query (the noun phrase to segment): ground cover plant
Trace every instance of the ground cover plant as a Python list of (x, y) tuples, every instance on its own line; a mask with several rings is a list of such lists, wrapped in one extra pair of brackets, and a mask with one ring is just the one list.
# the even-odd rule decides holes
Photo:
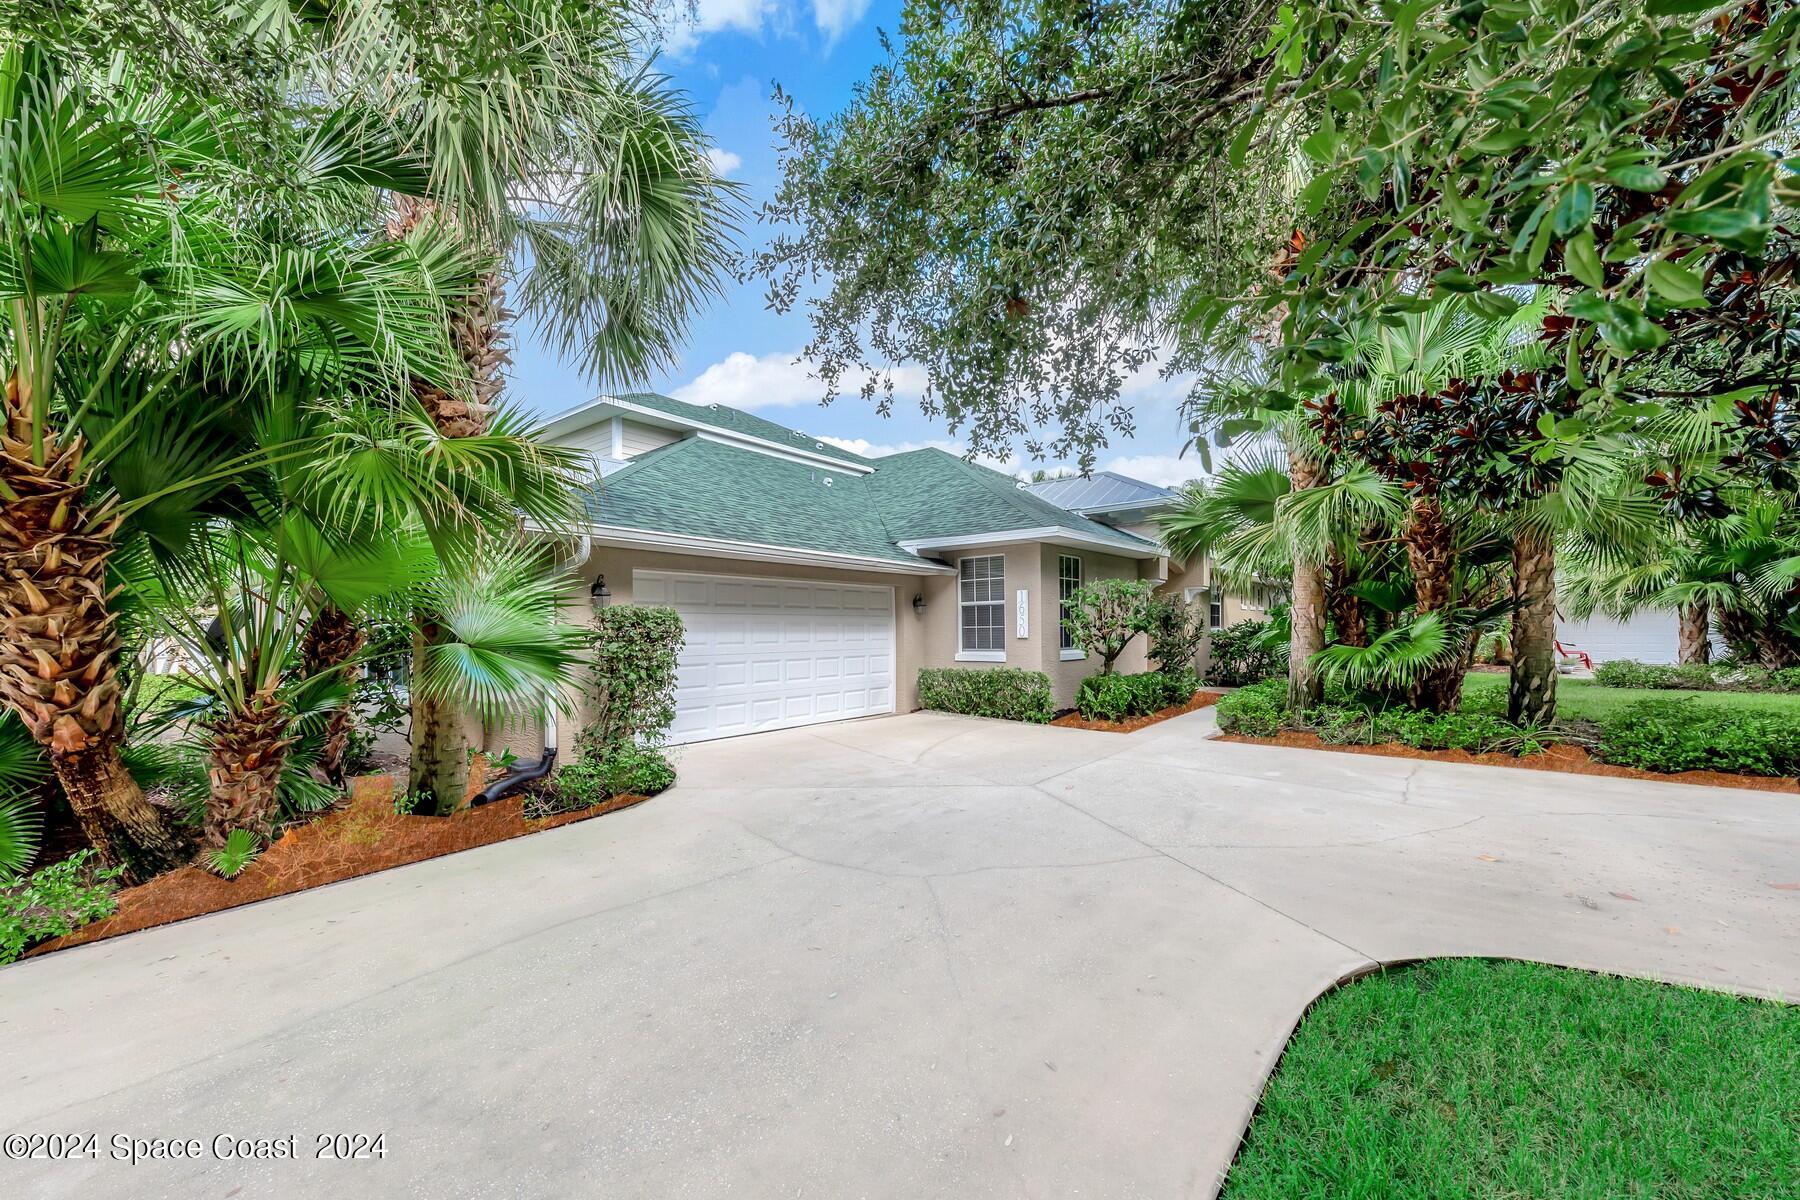
[(1554, 744), (1568, 742), (1588, 748), (1601, 761), (1666, 774), (1700, 770), (1763, 776), (1800, 775), (1800, 697), (1782, 694), (1648, 690), (1608, 688), (1583, 680), (1564, 680), (1557, 724), (1524, 727), (1507, 719), (1505, 677), (1473, 672), (1466, 683), (1459, 709), (1443, 714), (1358, 701), (1341, 688), (1328, 688), (1323, 701), (1297, 716), (1287, 708), (1283, 682), (1274, 680), (1228, 693), (1217, 705), (1220, 729), (1249, 737), (1273, 737), (1285, 730), (1313, 733), (1326, 743), (1340, 745), (1398, 743), (1422, 750), (1464, 750), (1474, 753), (1535, 754)]
[(114, 912), (120, 871), (100, 865), (88, 849), (32, 873), (0, 879), (0, 964), (12, 962), (33, 945), (66, 934)]
[(1800, 1151), (1800, 1006), (1515, 961), (1439, 960), (1385, 971), (1328, 993), (1308, 1012), (1283, 1053), (1222, 1190), (1226, 1200), (1436, 1200), (1448, 1196), (1503, 1200), (1526, 1196), (1603, 1197), (1653, 1196), (1663, 1200), (1793, 1196)]

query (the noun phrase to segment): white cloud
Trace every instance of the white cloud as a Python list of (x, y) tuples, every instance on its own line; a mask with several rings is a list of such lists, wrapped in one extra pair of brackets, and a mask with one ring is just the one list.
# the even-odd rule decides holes
[(777, 0), (698, 0), (690, 15), (685, 5), (672, 6), (664, 23), (663, 49), (669, 54), (679, 56), (687, 54), (706, 35), (731, 29), (751, 36), (760, 33), (766, 20), (775, 16), (781, 5)]
[[(894, 443), (877, 443), (865, 438), (843, 438), (818, 434), (818, 439), (863, 457), (876, 458), (930, 448), (935, 448), (960, 457), (967, 455), (966, 447), (948, 439), (928, 439), (924, 441), (905, 441)], [(1003, 460), (984, 455), (977, 455), (973, 461), (1007, 474), (1019, 474), (1023, 463), (1016, 453), (1009, 453)]]
[[(813, 375), (809, 367), (794, 354), (776, 352), (757, 356), (739, 350), (706, 368), (699, 376), (673, 391), (674, 398), (697, 404), (721, 404), (746, 410), (816, 404), (825, 397), (825, 384)], [(918, 396), (924, 387), (924, 372), (917, 367), (898, 367), (890, 371), (897, 393), (906, 396)], [(854, 397), (862, 385), (862, 377), (841, 380), (840, 394)]]
[(817, 27), (825, 37), (827, 47), (832, 45), (847, 32), (858, 24), (869, 8), (869, 0), (813, 0), (814, 19)]
[(742, 159), (740, 155), (713, 145), (707, 149), (706, 156), (715, 174), (722, 178), (728, 178), (742, 166)]
[(1100, 468), (1164, 487), (1175, 487), (1204, 475), (1201, 460), (1195, 456), (1180, 456), (1169, 454), (1142, 454), (1117, 457), (1104, 463)]

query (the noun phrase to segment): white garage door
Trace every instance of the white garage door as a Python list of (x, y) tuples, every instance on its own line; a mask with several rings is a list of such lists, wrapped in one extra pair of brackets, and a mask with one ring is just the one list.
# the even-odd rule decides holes
[(672, 605), (686, 626), (686, 644), (678, 662), (677, 713), (670, 740), (688, 742), (894, 711), (895, 639), (892, 588), (695, 574), (635, 571), (632, 596), (636, 603)]

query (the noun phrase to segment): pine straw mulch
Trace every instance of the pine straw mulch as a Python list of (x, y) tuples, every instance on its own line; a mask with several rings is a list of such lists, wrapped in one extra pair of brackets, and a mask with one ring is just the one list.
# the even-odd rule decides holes
[(354, 779), (348, 803), (309, 823), (291, 827), (233, 880), (225, 880), (197, 866), (183, 867), (119, 892), (117, 913), (31, 950), (27, 957), (108, 938), (522, 836), (592, 818), (640, 803), (647, 797), (621, 794), (590, 808), (533, 819), (523, 816), (524, 797), (516, 795), (446, 817), (394, 813), (392, 776), (376, 775)]
[(1199, 691), (1184, 705), (1168, 707), (1152, 713), (1117, 721), (1083, 718), (1078, 711), (1072, 710), (1050, 721), (1053, 726), (1119, 733), (1130, 733), (1154, 724), (1213, 705), (1223, 696), (1223, 692)]
[(1788, 793), (1800, 793), (1800, 782), (1792, 778), (1747, 775), (1703, 770), (1674, 773), (1659, 773), (1604, 762), (1594, 758), (1584, 747), (1567, 743), (1553, 744), (1539, 754), (1516, 756), (1505, 753), (1473, 753), (1461, 750), (1423, 750), (1400, 743), (1360, 744), (1336, 744), (1323, 741), (1315, 733), (1289, 730), (1270, 738), (1228, 734), (1215, 735), (1218, 741), (1308, 749), (1432, 761), (1510, 767), (1546, 771)]

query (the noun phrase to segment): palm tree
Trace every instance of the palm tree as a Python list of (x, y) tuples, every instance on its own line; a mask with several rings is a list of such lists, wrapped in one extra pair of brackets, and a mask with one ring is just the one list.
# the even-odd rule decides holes
[(1688, 516), (1664, 511), (1648, 539), (1625, 543), (1602, 532), (1579, 528), (1566, 538), (1562, 601), (1580, 619), (1599, 611), (1623, 621), (1645, 608), (1674, 609), (1679, 615), (1679, 656), (1682, 662), (1710, 662), (1711, 634), (1715, 627), (1736, 657), (1770, 668), (1800, 665), (1800, 596), (1795, 593), (1800, 573), (1800, 521), (1792, 497), (1733, 490), (1723, 516)]
[[(105, 858), (141, 878), (180, 863), (188, 852), (124, 766), (119, 715), (118, 640), (106, 576), (120, 542), (141, 536), (177, 553), (198, 516), (229, 501), (237, 479), (274, 458), (303, 456), (307, 447), (260, 442), (247, 435), (244, 406), (304, 363), (314, 386), (373, 394), (411, 375), (452, 383), (461, 373), (445, 337), (444, 298), (418, 269), (425, 236), (393, 244), (350, 241), (327, 230), (290, 231), (286, 238), (238, 221), (225, 162), (234, 114), (177, 103), (125, 72), (97, 81), (76, 78), (39, 45), (13, 44), (0, 59), (0, 299), (0, 372), (6, 378), (0, 466), (0, 696), (44, 747), (83, 832)], [(318, 170), (318, 179), (361, 178), (362, 161), (343, 153)]]
[[(457, 21), (417, 26), (418, 12), (378, 0), (357, 0), (325, 17), (323, 62), (329, 87), (393, 114), (393, 128), (432, 170), (417, 190), (396, 189), (387, 231), (397, 237), (425, 222), (454, 230), (499, 263), (451, 315), (451, 331), (470, 381), (455, 389), (420, 380), (412, 388), (422, 411), (447, 440), (487, 433), (497, 419), (507, 354), (508, 292), (550, 343), (599, 381), (621, 379), (671, 364), (690, 317), (717, 293), (729, 261), (738, 192), (713, 172), (698, 123), (666, 81), (639, 68), (628, 9), (540, 0), (463, 12)], [(409, 790), (436, 794), (444, 774), (431, 763), (458, 757), (436, 747), (457, 723), (425, 690), (414, 688), (413, 723), (418, 743)], [(421, 650), (447, 631), (435, 613), (420, 611)], [(314, 639), (321, 646), (350, 644), (340, 632)]]

